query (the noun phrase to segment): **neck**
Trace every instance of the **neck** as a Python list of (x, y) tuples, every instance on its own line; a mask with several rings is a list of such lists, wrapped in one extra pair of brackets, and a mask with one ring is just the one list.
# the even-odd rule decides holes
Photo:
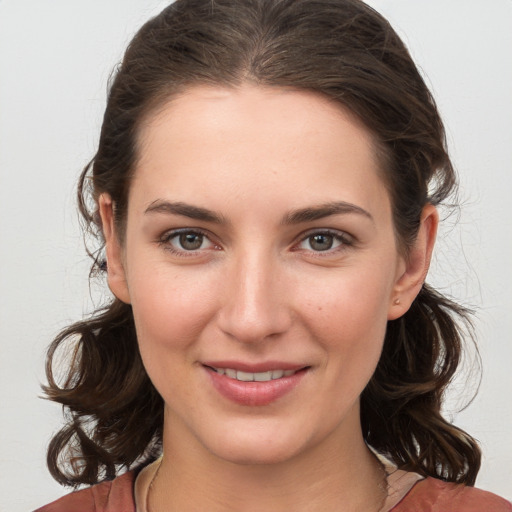
[(306, 451), (285, 461), (271, 464), (238, 464), (220, 458), (205, 449), (196, 438), (182, 430), (178, 437), (175, 430), (164, 432), (164, 457), (151, 491), (149, 506), (150, 512), (192, 510), (255, 512), (265, 510), (276, 512), (293, 510), (297, 512), (308, 511), (337, 512), (341, 510), (348, 512), (370, 511), (375, 512), (381, 508), (386, 496), (385, 474), (381, 465), (366, 446), (359, 427), (356, 435), (344, 436), (334, 435)]

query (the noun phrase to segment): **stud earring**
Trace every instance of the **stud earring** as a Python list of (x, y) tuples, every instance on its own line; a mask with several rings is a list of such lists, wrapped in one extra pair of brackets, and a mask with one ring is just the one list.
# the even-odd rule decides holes
[(399, 298), (396, 298), (394, 301), (394, 305), (400, 305), (401, 302)]

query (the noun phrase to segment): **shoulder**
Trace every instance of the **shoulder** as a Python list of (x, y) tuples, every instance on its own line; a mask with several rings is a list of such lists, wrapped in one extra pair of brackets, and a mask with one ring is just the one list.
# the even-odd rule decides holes
[(33, 512), (117, 512), (121, 510), (124, 512), (135, 512), (134, 495), (134, 489), (135, 473), (131, 471), (122, 475), (111, 481), (103, 482), (88, 488), (73, 492), (39, 509)]
[(492, 493), (475, 488), (443, 481), (433, 478), (427, 478), (414, 485), (412, 489), (397, 506), (391, 510), (395, 512), (507, 512), (512, 512), (512, 503)]

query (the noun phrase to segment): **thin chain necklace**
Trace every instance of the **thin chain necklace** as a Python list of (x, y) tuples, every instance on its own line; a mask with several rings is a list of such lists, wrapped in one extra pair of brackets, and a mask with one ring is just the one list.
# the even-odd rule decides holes
[(145, 507), (145, 511), (143, 512), (150, 512), (149, 501), (153, 485), (156, 480), (163, 462), (163, 456), (161, 456), (158, 465), (155, 472), (154, 473), (149, 484), (146, 496), (144, 505)]
[[(383, 463), (376, 457), (377, 462), (381, 471), (383, 475), (382, 479), (378, 485), (379, 491), (382, 495), (381, 503), (379, 506), (378, 512), (383, 512), (383, 506), (385, 502), (387, 495), (388, 490), (387, 479), (389, 475)], [(158, 465), (153, 475), (149, 484), (144, 504), (145, 508), (144, 512), (150, 512), (150, 508), (149, 503), (151, 493), (153, 486), (156, 481), (160, 471), (162, 464), (163, 460), (163, 456), (158, 460)]]

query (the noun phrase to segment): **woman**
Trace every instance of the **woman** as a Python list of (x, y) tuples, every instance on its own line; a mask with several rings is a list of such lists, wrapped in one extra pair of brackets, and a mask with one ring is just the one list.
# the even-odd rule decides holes
[[(454, 173), (445, 148), (444, 130), (433, 100), (403, 44), (381, 16), (358, 0), (178, 0), (141, 29), (130, 45), (110, 89), (97, 155), (81, 176), (79, 192), (81, 212), (103, 245), (95, 257), (94, 270), (106, 271), (115, 300), (93, 318), (71, 326), (56, 339), (49, 352), (47, 395), (68, 408), (69, 424), (52, 440), (47, 458), (54, 478), (67, 485), (101, 484), (70, 495), (39, 510), (147, 510), (383, 510), (512, 510), (505, 500), (473, 488), (481, 457), (476, 441), (440, 416), (442, 394), (458, 366), (464, 310), (424, 284), (439, 222), (436, 208), (454, 189)], [(64, 345), (72, 348), (67, 380), (60, 386), (53, 377), (54, 354)]]

